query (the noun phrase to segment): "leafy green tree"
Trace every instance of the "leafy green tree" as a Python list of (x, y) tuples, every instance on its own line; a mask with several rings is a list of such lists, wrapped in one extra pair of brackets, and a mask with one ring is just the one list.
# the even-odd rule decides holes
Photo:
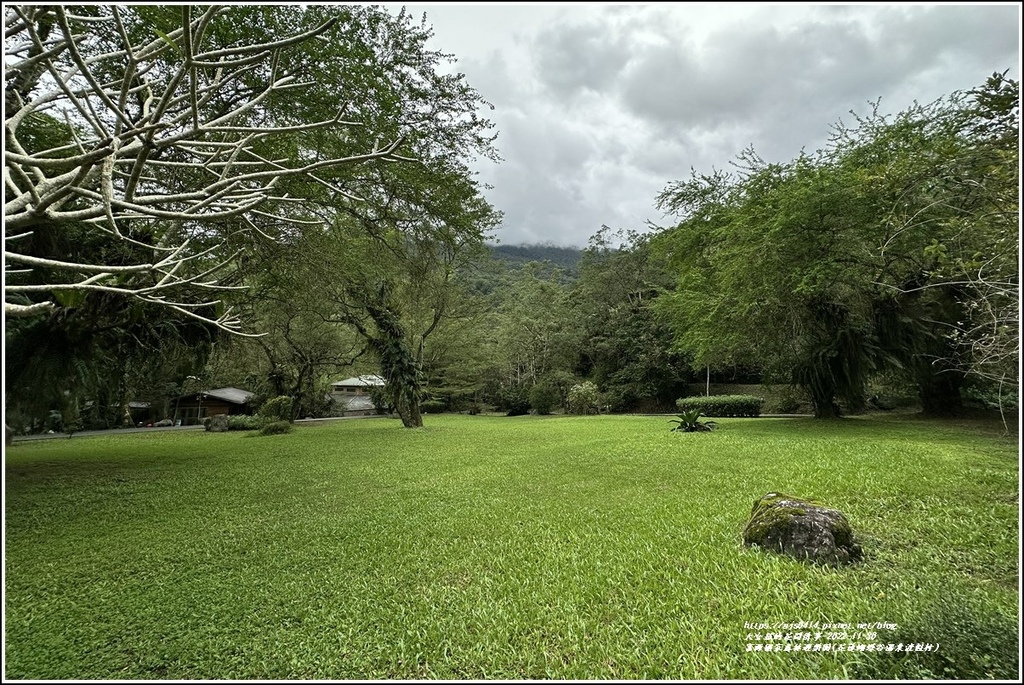
[(521, 405), (529, 406), (529, 391), (535, 384), (554, 374), (571, 372), (581, 344), (581, 333), (573, 324), (571, 297), (568, 287), (560, 283), (558, 269), (551, 273), (543, 263), (528, 263), (520, 269), (510, 272), (504, 285), (496, 292), (491, 318), (491, 352), (494, 365), (491, 372), (489, 392), (500, 405), (513, 398)]
[(923, 251), (931, 261), (928, 272), (916, 282), (896, 285), (900, 297), (951, 301), (956, 304), (956, 315), (938, 319), (945, 328), (942, 336), (953, 348), (937, 360), (941, 365), (997, 383), (1015, 385), (1019, 377), (1019, 83), (1005, 78), (1005, 72), (993, 74), (983, 85), (968, 92), (948, 124), (955, 134), (955, 154), (948, 154), (934, 177), (906, 184), (906, 195), (915, 199), (896, 212), (898, 230), (916, 240), (931, 239)]
[(529, 396), (529, 401), (532, 408), (538, 415), (546, 415), (550, 414), (560, 400), (560, 396), (559, 389), (552, 383), (545, 380), (536, 384), (530, 389)]
[[(83, 296), (109, 292), (151, 303), (229, 331), (242, 325), (216, 298), (222, 284), (218, 280), (259, 229), (250, 218), (282, 199), (276, 186), (290, 176), (314, 183), (317, 171), (387, 159), (398, 160), (402, 136), (355, 152), (351, 147), (332, 157), (309, 140), (297, 145), (301, 133), (330, 130), (339, 141), (338, 129), (358, 128), (358, 123), (344, 121), (336, 112), (324, 120), (287, 120), (272, 103), (295, 99), (309, 75), (288, 59), (295, 46), (324, 45), (315, 39), (342, 22), (337, 15), (318, 25), (272, 26), (257, 39), (256, 27), (237, 20), (251, 15), (251, 8), (181, 6), (177, 8), (14, 6), (5, 7), (6, 39), (14, 47), (5, 66), (5, 173), (5, 310), (8, 316), (30, 316), (77, 304)], [(38, 233), (66, 231), (86, 238), (75, 242), (93, 247), (65, 254), (43, 251)], [(272, 138), (271, 150), (293, 140), (291, 154), (279, 158), (259, 154)], [(231, 33), (240, 22), (252, 32), (237, 42)], [(63, 126), (50, 112), (64, 112)]]
[(288, 396), (294, 400), (293, 408), (297, 417), (325, 416), (329, 409), (330, 383), (367, 352), (366, 345), (349, 326), (325, 320), (328, 313), (317, 289), (267, 271), (260, 280), (260, 284), (249, 287), (245, 302), (238, 306), (253, 326), (266, 333), (258, 337), (234, 336), (218, 341), (215, 352), (206, 368), (212, 386), (234, 385), (251, 390), (261, 397)]
[[(341, 138), (328, 131), (318, 132), (318, 148), (331, 155), (355, 145), (374, 144), (380, 136), (400, 135), (414, 162), (373, 166), (367, 171), (334, 167), (318, 175), (316, 188), (296, 187), (293, 192), (309, 201), (281, 212), (277, 221), (266, 220), (266, 232), (295, 247), (298, 260), (285, 258), (281, 266), (297, 279), (293, 287), (305, 287), (322, 299), (320, 309), (323, 320), (353, 327), (379, 361), (392, 405), (409, 428), (423, 425), (419, 405), (424, 393), (424, 363), (429, 339), (444, 329), (447, 321), (466, 316), (459, 277), (466, 265), (482, 255), (484, 238), (501, 216), (484, 200), (467, 164), (470, 157), (481, 156), (496, 159), (490, 123), (477, 113), (487, 105), (459, 74), (447, 74), (439, 67), (451, 57), (426, 48), (430, 28), (413, 23), (404, 11), (394, 18), (381, 8), (350, 7), (338, 10), (350, 17), (325, 33), (331, 45), (301, 55), (305, 65), (322, 76), (300, 104), (288, 103), (308, 117), (323, 116), (337, 107), (336, 82), (360, 85), (347, 105), (346, 117), (361, 124)], [(291, 220), (325, 227), (320, 231), (296, 230), (281, 220), (285, 211)], [(301, 14), (308, 21), (321, 21), (324, 8), (314, 7)]]
[(883, 344), (909, 370), (918, 387), (923, 409), (932, 414), (949, 413), (960, 408), (960, 389), (967, 376), (1015, 384), (1019, 351), (1018, 323), (1019, 189), (1019, 86), (996, 73), (981, 86), (965, 93), (957, 93), (926, 107), (916, 106), (893, 117), (872, 116), (857, 120), (855, 129), (837, 128), (837, 148), (842, 152), (840, 165), (851, 178), (872, 179), (866, 184), (879, 207), (874, 249), (870, 252), (876, 263), (875, 283), (884, 291), (876, 298), (876, 327)]
[[(427, 341), (444, 326), (446, 319), (463, 317), (465, 304), (457, 277), (464, 261), (480, 254), (487, 229), (498, 217), (474, 192), (467, 192), (458, 202), (436, 206), (418, 215), (419, 224), (403, 225), (405, 214), (377, 222), (373, 235), (362, 229), (369, 218), (338, 212), (328, 230), (304, 235), (293, 250), (286, 252), (278, 267), (293, 278), (294, 288), (306, 288), (316, 296), (323, 321), (352, 326), (379, 361), (391, 404), (407, 428), (422, 426), (420, 407), (424, 389), (423, 367)], [(474, 187), (468, 177), (451, 176), (445, 180), (449, 189), (471, 191)], [(396, 194), (391, 200), (392, 211), (410, 198)]]
[(157, 414), (165, 411), (169, 397), (175, 396), (178, 380), (202, 367), (216, 337), (210, 327), (189, 317), (169, 316), (165, 308), (103, 294), (73, 308), (62, 308), (49, 314), (8, 320), (5, 332), (5, 406), (8, 416), (18, 416), (18, 429), (38, 427), (52, 409), (91, 428), (118, 428), (131, 422), (130, 402), (147, 402)]
[[(356, 245), (356, 260), (371, 253), (436, 254), (436, 259), (405, 260), (404, 279), (418, 266), (445, 281), (453, 262), (442, 254), (450, 246), (473, 244), (492, 222), (493, 210), (483, 202), (465, 164), (472, 155), (496, 158), (490, 124), (478, 111), (487, 105), (460, 75), (442, 68), (452, 57), (427, 48), (430, 27), (377, 6), (247, 6), (221, 7), (15, 7), (8, 16), (9, 36), (22, 36), (25, 47), (8, 66), (7, 121), (13, 156), (8, 155), (7, 262), (30, 267), (30, 272), (8, 274), (8, 313), (26, 315), (84, 306), (99, 293), (128, 296), (233, 333), (243, 325), (232, 307), (247, 302), (232, 291), (266, 284), (261, 275), (294, 263), (281, 257), (306, 237), (321, 238), (323, 226), (345, 225), (345, 244)], [(314, 370), (334, 363), (325, 338), (338, 334), (323, 311), (301, 310), (278, 298), (263, 311), (250, 307), (251, 322), (274, 327), (276, 338), (261, 345), (270, 365), (268, 391), (315, 397)], [(407, 356), (418, 366), (424, 340), (454, 306), (436, 299), (424, 310), (396, 312), (392, 297), (407, 287), (384, 280), (358, 304), (370, 318), (341, 316), (346, 326), (362, 325), (381, 356), (394, 351), (393, 369), (406, 368), (398, 360)], [(40, 79), (51, 61), (56, 73), (81, 74), (87, 85), (79, 92)], [(405, 352), (394, 345), (407, 321), (434, 318)], [(65, 126), (41, 112), (56, 97), (77, 112)], [(351, 289), (375, 279), (357, 269)], [(316, 292), (316, 282), (297, 283), (295, 271), (287, 276), (295, 286)], [(94, 85), (111, 84), (119, 99)], [(359, 238), (378, 242), (377, 253)]]
[(656, 238), (669, 264), (680, 274), (676, 290), (660, 297), (657, 305), (672, 324), (681, 347), (693, 354), (695, 366), (758, 363), (778, 373), (788, 373), (793, 381), (809, 389), (818, 416), (837, 416), (836, 396), (855, 403), (872, 368), (871, 312), (858, 292), (846, 286), (864, 279), (850, 260), (851, 248), (845, 228), (853, 221), (853, 204), (844, 196), (845, 186), (833, 182), (808, 156), (787, 165), (768, 164), (749, 151), (740, 158), (745, 167), (735, 177), (724, 174), (694, 177), (690, 182), (673, 185), (660, 199), (663, 207), (685, 211), (687, 217), (678, 228)]
[(633, 232), (613, 234), (609, 227), (603, 227), (591, 240), (583, 255), (579, 277), (571, 297), (582, 340), (577, 371), (592, 378), (608, 394), (612, 411), (621, 411), (635, 408), (643, 403), (672, 407), (675, 400), (682, 395), (691, 372), (684, 355), (674, 350), (671, 329), (657, 318), (652, 306), (659, 294), (672, 286), (671, 274), (651, 259), (648, 235)]
[[(916, 105), (890, 118), (874, 112), (851, 128), (839, 126), (828, 148), (783, 164), (768, 164), (749, 149), (740, 156), (735, 173), (694, 174), (689, 181), (672, 184), (659, 196), (659, 206), (682, 216), (681, 224), (655, 238), (657, 248), (678, 275), (676, 290), (658, 299), (657, 309), (671, 322), (679, 347), (693, 354), (695, 364), (751, 363), (808, 389), (819, 418), (838, 415), (838, 399), (855, 408), (863, 403), (865, 384), (872, 374), (886, 368), (906, 368), (916, 381), (926, 410), (937, 412), (957, 408), (962, 375), (973, 368), (953, 334), (983, 296), (979, 283), (949, 276), (948, 264), (976, 264), (979, 255), (993, 255), (984, 263), (1008, 265), (1015, 250), (1016, 203), (1004, 200), (1012, 176), (990, 160), (1009, 158), (1015, 113), (1004, 109), (1012, 100), (1002, 91), (1015, 88), (999, 81), (969, 95), (957, 93), (929, 105)], [(1016, 294), (1016, 270), (996, 267), (1002, 295)], [(994, 127), (1003, 132), (990, 140), (980, 133)]]

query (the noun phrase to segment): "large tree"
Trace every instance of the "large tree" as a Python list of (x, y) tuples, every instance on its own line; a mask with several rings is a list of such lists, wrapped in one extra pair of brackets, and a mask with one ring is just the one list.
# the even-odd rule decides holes
[[(889, 118), (874, 111), (851, 127), (838, 126), (828, 147), (786, 163), (769, 164), (749, 150), (740, 156), (735, 173), (694, 174), (690, 180), (672, 184), (658, 197), (661, 208), (681, 214), (682, 222), (655, 240), (678, 274), (677, 290), (659, 300), (659, 308), (673, 325), (680, 347), (694, 354), (696, 364), (754, 363), (809, 390), (819, 417), (837, 416), (839, 398), (855, 407), (863, 402), (865, 382), (880, 368), (907, 367), (917, 383), (925, 410), (939, 412), (957, 408), (962, 376), (978, 366), (957, 338), (986, 339), (965, 327), (970, 312), (989, 302), (1003, 306), (1002, 342), (1017, 344), (1005, 317), (1016, 297), (1016, 202), (1008, 198), (1012, 173), (1003, 165), (1015, 151), (1015, 100), (1005, 95), (1017, 87), (998, 78), (983, 89), (949, 96), (929, 105), (916, 105)], [(984, 276), (968, 277), (980, 263)], [(995, 121), (1000, 135), (990, 134)]]
[[(262, 208), (282, 199), (277, 186), (288, 177), (314, 178), (318, 170), (398, 157), (401, 135), (365, 148), (325, 156), (312, 146), (295, 145), (287, 157), (269, 159), (259, 153), (266, 139), (320, 131), (358, 128), (358, 122), (345, 121), (340, 110), (321, 120), (279, 118), (270, 103), (284, 93), (296, 99), (312, 75), (291, 66), (285, 56), (339, 24), (337, 16), (293, 32), (269, 34), (254, 40), (226, 40), (241, 8), (180, 6), (175, 27), (139, 8), (106, 6), (77, 10), (64, 6), (9, 6), (5, 18), (5, 133), (5, 311), (9, 317), (51, 312), (67, 293), (107, 292), (128, 295), (228, 329), (237, 329), (241, 322), (217, 305), (218, 276), (257, 233), (250, 218)], [(67, 254), (47, 252), (40, 233), (66, 231), (106, 247)], [(232, 241), (222, 233), (226, 225), (235, 229)]]
[[(492, 208), (471, 192), (449, 207), (451, 221), (417, 232), (379, 222), (370, 236), (358, 218), (340, 212), (325, 231), (305, 234), (287, 256), (287, 266), (278, 264), (291, 275), (294, 289), (307, 288), (320, 301), (316, 308), (323, 321), (353, 327), (379, 362), (390, 402), (407, 428), (423, 426), (420, 405), (424, 389), (423, 367), (427, 342), (447, 321), (459, 316), (466, 304), (458, 277), (467, 260), (479, 255), (486, 232), (496, 218)], [(436, 196), (459, 186), (453, 177), (446, 189), (436, 188)], [(464, 182), (463, 187), (469, 192), (473, 186)], [(430, 218), (441, 221), (440, 214)]]
[(691, 374), (685, 355), (673, 349), (671, 329), (656, 317), (653, 305), (658, 296), (672, 287), (672, 276), (650, 257), (649, 234), (618, 231), (603, 226), (590, 240), (589, 246), (583, 253), (579, 278), (572, 291), (574, 315), (582, 338), (577, 372), (591, 377), (608, 395), (612, 411), (630, 410), (642, 406), (674, 407), (674, 401), (685, 394), (685, 386)]
[(512, 410), (525, 403), (530, 390), (535, 384), (570, 374), (579, 354), (582, 331), (575, 326), (569, 286), (563, 283), (563, 272), (547, 262), (528, 262), (520, 268), (509, 272), (501, 288), (494, 292), (490, 342), (492, 361), (490, 389), (496, 404), (504, 409)]
[[(337, 91), (330, 84), (343, 83), (358, 86), (345, 111), (364, 125), (342, 138), (320, 131), (315, 138), (323, 154), (331, 155), (354, 144), (373, 144), (377, 136), (402, 135), (406, 151), (416, 160), (397, 164), (379, 164), (369, 168), (335, 167), (317, 174), (315, 187), (286, 180), (283, 186), (307, 201), (285, 208), (292, 224), (263, 216), (261, 229), (285, 246), (269, 268), (285, 272), (297, 288), (306, 288), (320, 298), (320, 314), (326, 321), (353, 327), (380, 362), (392, 402), (407, 427), (421, 426), (422, 369), (426, 343), (462, 307), (455, 278), (482, 248), (483, 240), (501, 217), (483, 198), (467, 163), (476, 156), (497, 159), (490, 122), (478, 115), (487, 105), (459, 74), (449, 74), (441, 65), (451, 57), (426, 48), (431, 31), (401, 12), (396, 19), (378, 8), (347, 7), (348, 19), (325, 35), (330, 45), (302, 55), (302, 62), (321, 77), (300, 103), (289, 104), (289, 110), (314, 119), (337, 106)], [(313, 7), (302, 15), (313, 21), (327, 10)]]
[(211, 331), (260, 333), (255, 323), (284, 320), (279, 316), (237, 317), (232, 291), (264, 283), (259, 276), (306, 235), (349, 216), (348, 226), (383, 244), (394, 244), (394, 230), (416, 242), (443, 230), (462, 230), (433, 206), (448, 201), (470, 183), (466, 161), (475, 154), (495, 158), (489, 122), (477, 113), (486, 104), (461, 76), (443, 68), (451, 56), (426, 48), (431, 29), (407, 15), (369, 6), (248, 6), (220, 7), (12, 7), (5, 16), (10, 56), (6, 68), (6, 309), (9, 316), (45, 315), (57, 326), (69, 316), (88, 322), (98, 306), (104, 308), (106, 326), (116, 326), (125, 300), (134, 300), (154, 317), (197, 319)]

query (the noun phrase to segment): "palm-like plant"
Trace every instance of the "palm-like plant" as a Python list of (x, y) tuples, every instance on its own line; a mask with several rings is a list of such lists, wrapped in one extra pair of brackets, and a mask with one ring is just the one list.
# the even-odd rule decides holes
[(679, 414), (677, 418), (669, 421), (677, 424), (671, 431), (690, 432), (707, 432), (713, 430), (717, 427), (716, 423), (712, 421), (701, 422), (699, 419), (705, 415), (699, 409), (693, 409)]

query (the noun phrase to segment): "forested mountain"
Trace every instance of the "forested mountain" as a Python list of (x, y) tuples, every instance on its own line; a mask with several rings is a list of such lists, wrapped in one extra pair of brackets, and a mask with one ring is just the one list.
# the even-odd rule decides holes
[(582, 248), (557, 246), (549, 243), (544, 244), (496, 245), (487, 245), (494, 258), (512, 268), (517, 268), (529, 262), (541, 262), (548, 261), (562, 269), (574, 274), (578, 273), (580, 263), (583, 253)]

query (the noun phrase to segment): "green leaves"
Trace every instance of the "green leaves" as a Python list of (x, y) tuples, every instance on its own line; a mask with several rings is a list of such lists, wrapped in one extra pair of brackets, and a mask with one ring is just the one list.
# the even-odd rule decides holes
[(85, 302), (87, 295), (85, 291), (71, 290), (55, 290), (53, 293), (54, 297), (61, 306), (67, 308), (74, 308), (80, 306)]
[[(895, 115), (857, 117), (855, 128), (839, 126), (828, 148), (781, 164), (769, 164), (748, 149), (739, 155), (734, 174), (697, 175), (670, 184), (658, 198), (659, 207), (678, 213), (682, 222), (655, 237), (651, 244), (676, 273), (677, 289), (657, 299), (656, 310), (671, 324), (678, 347), (694, 355), (695, 364), (729, 364), (747, 358), (761, 367), (787, 370), (799, 383), (814, 386), (819, 413), (828, 414), (836, 396), (856, 403), (870, 374), (911, 360), (937, 325), (963, 331), (961, 350), (931, 344), (927, 357), (944, 363), (915, 366), (922, 385), (929, 373), (961, 373), (974, 367), (979, 351), (1004, 364), (1020, 346), (1012, 336), (993, 336), (1000, 320), (1015, 328), (1014, 310), (999, 305), (1004, 292), (1016, 293), (1017, 216), (1016, 195), (1016, 145), (1017, 111), (1011, 96), (1018, 87), (997, 74), (969, 100), (960, 92), (930, 105), (915, 105)], [(877, 330), (878, 312), (890, 297), (897, 297), (904, 311), (904, 333)], [(987, 330), (978, 319), (965, 326), (964, 310), (990, 311)], [(994, 159), (1012, 159), (1012, 164), (993, 164)]]
[(717, 424), (712, 421), (708, 421), (702, 422), (698, 420), (705, 415), (698, 409), (693, 409), (679, 414), (677, 419), (671, 419), (670, 423), (678, 424), (670, 430), (677, 432), (708, 432), (717, 428)]
[(173, 49), (179, 58), (183, 58), (184, 54), (182, 50), (175, 41), (172, 40), (166, 33), (155, 27), (153, 27), (153, 31), (168, 45)]

